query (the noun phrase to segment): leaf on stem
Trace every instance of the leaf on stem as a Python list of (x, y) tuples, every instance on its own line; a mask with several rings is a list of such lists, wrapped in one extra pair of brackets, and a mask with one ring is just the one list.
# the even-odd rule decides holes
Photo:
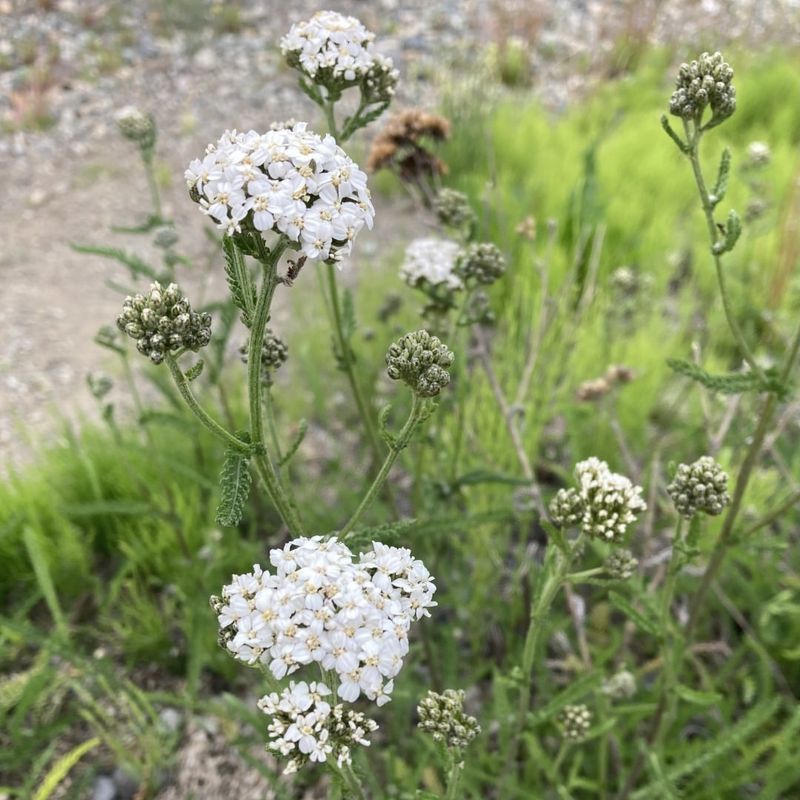
[(736, 212), (731, 210), (723, 230), (724, 234), (724, 238), (713, 245), (712, 249), (713, 255), (720, 255), (726, 252), (730, 252), (735, 246), (741, 233), (741, 222)]
[[(238, 525), (242, 518), (250, 490), (252, 480), (249, 468), (249, 457), (229, 447), (226, 452), (220, 477), (220, 500), (216, 515), (216, 520), (219, 525), (230, 527)], [(239, 432), (238, 437), (244, 441), (249, 441), (249, 435)]]
[(288, 449), (279, 462), (279, 466), (285, 466), (293, 457), (303, 441), (308, 430), (308, 423), (306, 419), (301, 419), (299, 423), (297, 432), (289, 445)]
[(225, 274), (234, 305), (242, 311), (242, 321), (245, 326), (250, 327), (252, 309), (255, 304), (255, 297), (247, 298), (245, 294), (245, 288), (242, 284), (239, 272), (239, 265), (246, 269), (245, 265), (239, 263), (241, 258), (236, 245), (231, 237), (225, 236), (222, 243), (225, 259)]
[(609, 592), (609, 599), (612, 604), (632, 622), (639, 628), (645, 632), (655, 637), (661, 636), (657, 621), (649, 611), (641, 611), (635, 608), (627, 598), (615, 591)]
[(186, 378), (188, 382), (192, 382), (199, 377), (203, 370), (204, 366), (204, 359), (200, 359), (184, 373)]
[(726, 147), (723, 151), (721, 158), (716, 182), (709, 199), (713, 208), (725, 197), (727, 191), (731, 162), (731, 151)]

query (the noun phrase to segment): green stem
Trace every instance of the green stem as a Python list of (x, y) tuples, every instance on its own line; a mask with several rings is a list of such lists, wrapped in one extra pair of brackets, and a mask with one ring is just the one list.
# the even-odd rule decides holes
[(238, 452), (249, 455), (251, 451), (251, 446), (236, 437), (214, 420), (200, 405), (192, 393), (189, 382), (174, 356), (168, 353), (165, 359), (178, 389), (185, 402), (198, 419), (211, 433), (224, 442), (230, 447)]
[(591, 578), (602, 574), (606, 571), (604, 567), (599, 567), (575, 573), (570, 573), (564, 577), (565, 582), (574, 583), (579, 583), (588, 578)]
[(154, 170), (152, 149), (142, 150), (142, 158), (144, 165), (149, 189), (153, 206), (153, 212), (155, 217), (160, 221), (163, 219), (160, 195)]
[(334, 108), (335, 103), (330, 100), (325, 100), (321, 105), (326, 119), (326, 123), (330, 134), (339, 142), (339, 133), (336, 124)]
[(528, 628), (523, 649), (522, 668), (522, 686), (518, 706), (518, 710), (510, 744), (507, 775), (514, 774), (513, 761), (516, 757), (530, 704), (533, 673), (537, 648), (547, 614), (554, 600), (565, 581), (572, 560), (571, 555), (580, 544), (584, 535), (582, 533), (569, 550), (569, 556), (552, 542), (548, 546), (543, 567), (543, 585), (536, 595), (531, 605)]
[(458, 787), (463, 769), (463, 764), (460, 752), (455, 752), (450, 754), (451, 763), (447, 785), (445, 796), (445, 800), (455, 800), (458, 796)]
[(749, 366), (760, 379), (764, 380), (764, 375), (747, 343), (735, 317), (726, 282), (725, 274), (720, 255), (712, 251), (719, 240), (719, 232), (714, 218), (713, 205), (708, 193), (703, 175), (699, 157), (699, 148), (702, 131), (696, 124), (693, 131), (688, 122), (684, 121), (684, 125), (687, 137), (688, 149), (686, 154), (690, 161), (707, 225), (720, 293), (727, 322), (735, 340)]
[(272, 462), (265, 438), (261, 353), (272, 300), (278, 281), (277, 264), (289, 243), (283, 236), (271, 250), (267, 250), (259, 236), (258, 241), (261, 248), (258, 259), (262, 266), (262, 280), (253, 314), (248, 350), (248, 389), (251, 443), (253, 450), (257, 455), (256, 462), (259, 473), (276, 508), (293, 535), (301, 535), (305, 532), (295, 506), (291, 502), (281, 484), (277, 471)]
[(341, 773), (344, 778), (348, 788), (351, 794), (351, 798), (358, 800), (368, 800), (363, 787), (359, 778), (353, 769), (352, 765), (346, 764), (341, 768)]
[(415, 394), (413, 398), (412, 406), (409, 416), (385, 458), (383, 463), (371, 486), (349, 520), (339, 533), (339, 539), (345, 540), (365, 511), (371, 505), (382, 488), (399, 454), (407, 445), (420, 421), (424, 406), (421, 398)]
[(373, 419), (357, 378), (349, 341), (344, 331), (342, 310), (336, 277), (334, 273), (335, 267), (331, 266), (328, 269), (328, 286), (333, 317), (334, 331), (342, 365), (347, 378), (372, 451), (376, 463), (380, 462), (382, 455), (380, 443)]

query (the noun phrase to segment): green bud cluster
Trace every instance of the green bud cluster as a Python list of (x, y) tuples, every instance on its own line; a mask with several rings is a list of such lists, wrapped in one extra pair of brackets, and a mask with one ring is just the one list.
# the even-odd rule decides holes
[(628, 580), (633, 574), (639, 562), (633, 555), (630, 550), (623, 548), (617, 548), (610, 554), (605, 563), (605, 570), (612, 578), (620, 580)]
[(480, 284), (487, 285), (491, 284), (503, 275), (506, 267), (505, 258), (497, 246), (491, 243), (472, 243), (459, 256), (456, 266), (456, 272), (466, 281), (473, 280)]
[(736, 108), (736, 92), (731, 82), (734, 74), (733, 69), (723, 59), (722, 55), (718, 52), (711, 54), (704, 52), (697, 60), (680, 65), (675, 91), (670, 98), (670, 113), (685, 120), (692, 120), (699, 123), (707, 106), (711, 108), (713, 121), (718, 123), (732, 115)]
[(551, 501), (548, 509), (551, 520), (557, 527), (564, 529), (577, 526), (581, 522), (583, 514), (583, 503), (577, 490), (573, 488), (565, 489), (561, 488)]
[(404, 381), (418, 396), (428, 398), (436, 396), (450, 381), (450, 375), (447, 370), (454, 362), (454, 355), (439, 338), (430, 334), (425, 329), (405, 334), (401, 339), (391, 345), (386, 356), (387, 372), (391, 379)]
[(631, 698), (636, 692), (637, 687), (636, 678), (630, 671), (623, 669), (604, 682), (601, 689), (603, 693), (610, 698), (618, 700)]
[[(288, 358), (288, 346), (277, 336), (273, 332), (270, 328), (266, 328), (262, 347), (261, 358), (262, 370), (267, 381), (272, 373), (278, 369), (285, 363)], [(247, 364), (248, 358), (248, 344), (243, 344), (240, 350), (243, 362)]]
[(439, 192), (434, 201), (434, 210), (440, 223), (446, 226), (454, 228), (461, 228), (473, 222), (475, 217), (473, 210), (466, 195), (459, 191), (443, 187)]
[(118, 129), (123, 136), (137, 144), (143, 150), (150, 150), (154, 147), (156, 136), (156, 128), (154, 118), (150, 115), (133, 106), (129, 106), (122, 109), (117, 113), (116, 118)]
[(465, 748), (480, 732), (480, 726), (475, 718), (465, 713), (463, 708), (464, 690), (447, 689), (440, 694), (430, 690), (417, 707), (419, 718), (418, 728), (431, 734), (434, 740), (443, 744), (448, 748), (457, 749)]
[(211, 316), (207, 313), (199, 313), (192, 311), (190, 304), (176, 284), (171, 283), (164, 289), (159, 282), (154, 282), (146, 295), (127, 296), (123, 304), (123, 310), (117, 320), (117, 327), (136, 341), (137, 349), (157, 364), (163, 361), (166, 354), (183, 349), (197, 351), (209, 343), (211, 335)]
[(713, 516), (718, 516), (731, 501), (727, 491), (728, 475), (716, 461), (709, 456), (704, 456), (690, 465), (680, 464), (674, 478), (667, 488), (668, 492), (678, 513), (685, 518), (691, 519), (698, 511)]
[(578, 705), (566, 705), (559, 716), (559, 721), (565, 738), (577, 742), (584, 739), (589, 729), (591, 723), (592, 715), (586, 704)]

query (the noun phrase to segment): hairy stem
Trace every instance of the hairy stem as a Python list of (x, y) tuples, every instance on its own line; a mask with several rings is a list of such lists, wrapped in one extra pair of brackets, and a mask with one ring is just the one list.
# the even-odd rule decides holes
[(702, 130), (696, 123), (692, 128), (688, 122), (684, 121), (688, 144), (687, 156), (690, 162), (700, 198), (708, 229), (719, 289), (727, 322), (735, 340), (744, 358), (750, 367), (762, 380), (764, 375), (747, 343), (735, 317), (725, 277), (721, 256), (713, 251), (720, 238), (720, 233), (714, 218), (714, 207), (706, 187), (699, 156), (699, 150)]
[(450, 767), (445, 796), (445, 800), (457, 800), (458, 796), (458, 788), (463, 768), (463, 764), (460, 752), (450, 753)]
[(252, 447), (235, 436), (212, 418), (201, 406), (191, 390), (189, 382), (174, 356), (168, 352), (165, 359), (179, 392), (190, 409), (195, 415), (203, 426), (207, 428), (210, 432), (233, 449), (244, 454), (249, 454)]
[(295, 535), (303, 535), (304, 529), (296, 509), (290, 500), (281, 484), (278, 473), (271, 458), (265, 435), (261, 355), (272, 299), (278, 282), (277, 263), (289, 243), (282, 237), (271, 251), (262, 246), (258, 259), (262, 266), (262, 280), (253, 314), (248, 350), (248, 386), (251, 444), (256, 456), (257, 469), (270, 497), (291, 533)]

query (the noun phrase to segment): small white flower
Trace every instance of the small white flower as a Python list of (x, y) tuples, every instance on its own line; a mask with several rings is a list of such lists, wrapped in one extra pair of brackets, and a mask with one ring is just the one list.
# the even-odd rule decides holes
[(400, 272), (401, 278), (412, 287), (418, 287), (426, 283), (432, 286), (443, 286), (452, 290), (459, 290), (463, 288), (463, 282), (455, 270), (457, 259), (461, 248), (456, 242), (446, 239), (428, 237), (414, 240), (408, 245)]

